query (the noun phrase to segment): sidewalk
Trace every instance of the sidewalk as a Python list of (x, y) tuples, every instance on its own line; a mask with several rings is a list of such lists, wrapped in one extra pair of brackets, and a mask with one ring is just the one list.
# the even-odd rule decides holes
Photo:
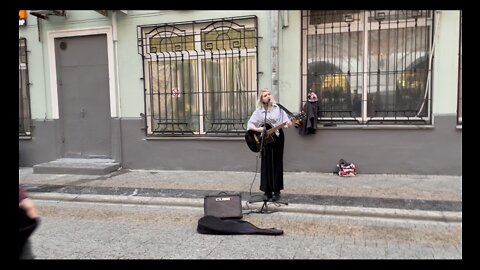
[[(392, 175), (382, 174), (358, 175), (354, 177), (340, 177), (331, 173), (287, 172), (283, 175), (285, 188), (282, 192), (282, 201), (286, 201), (289, 205), (268, 204), (268, 209), (274, 211), (299, 212), (329, 215), (345, 215), (434, 220), (441, 221), (462, 222), (462, 176), (426, 175)], [(244, 212), (262, 207), (263, 202), (247, 203), (259, 199), (262, 194), (259, 190), (260, 174), (252, 172), (206, 171), (123, 170), (106, 175), (33, 174), (33, 168), (19, 168), (19, 182), (33, 199), (62, 200), (144, 204), (174, 205), (196, 207), (203, 207), (203, 197), (208, 194), (215, 194), (221, 191), (230, 192), (238, 192), (242, 194)]]

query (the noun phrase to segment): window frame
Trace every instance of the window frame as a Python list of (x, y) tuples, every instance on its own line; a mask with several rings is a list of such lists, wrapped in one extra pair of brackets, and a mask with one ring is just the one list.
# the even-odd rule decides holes
[[(143, 115), (146, 127), (146, 135), (154, 137), (187, 137), (191, 136), (198, 137), (237, 136), (242, 136), (246, 129), (246, 123), (248, 119), (242, 119), (242, 124), (243, 128), (225, 132), (216, 132), (210, 133), (205, 124), (208, 114), (205, 110), (210, 109), (205, 107), (206, 83), (205, 78), (207, 68), (204, 66), (208, 60), (215, 60), (226, 59), (226, 61), (232, 61), (236, 59), (248, 59), (246, 65), (253, 61), (254, 70), (250, 71), (247, 76), (254, 74), (255, 78), (245, 79), (245, 83), (250, 84), (253, 88), (246, 92), (254, 92), (254, 99), (249, 102), (250, 106), (255, 106), (256, 95), (258, 87), (258, 25), (256, 16), (247, 16), (243, 17), (237, 17), (195, 21), (189, 22), (179, 22), (167, 23), (156, 25), (144, 25), (138, 27), (139, 49), (139, 53), (142, 57), (143, 61), (145, 95), (144, 99), (145, 103), (145, 114)], [(198, 115), (190, 115), (198, 119), (188, 122), (197, 126), (189, 131), (176, 133), (172, 132), (161, 133), (154, 130), (153, 123), (161, 124), (165, 125), (160, 118), (158, 121), (152, 118), (155, 111), (150, 104), (152, 98), (148, 93), (154, 93), (153, 89), (150, 85), (154, 79), (147, 75), (150, 71), (150, 66), (153, 61), (159, 61), (166, 58), (166, 54), (174, 55), (172, 62), (176, 62), (184, 58), (190, 63), (188, 68), (193, 71), (193, 75), (190, 76), (192, 88), (197, 87), (194, 91), (190, 92), (191, 95), (197, 95), (191, 98), (195, 104)], [(254, 30), (254, 47), (250, 48), (246, 46), (238, 52), (233, 53), (233, 47), (227, 49), (228, 53), (221, 55), (220, 50), (211, 50), (203, 48), (204, 44), (202, 37), (210, 26), (220, 22), (223, 23), (241, 24), (245, 32)], [(159, 37), (156, 32), (151, 30), (160, 28), (161, 27), (168, 28), (173, 33), (186, 36), (193, 35), (193, 49), (185, 50), (183, 49), (179, 52), (150, 52), (150, 43), (152, 37)], [(222, 76), (222, 81), (236, 80), (234, 77)], [(235, 94), (240, 92), (233, 91), (227, 95)], [(172, 84), (176, 82), (172, 80), (168, 83)], [(163, 112), (162, 109), (158, 109), (158, 113)], [(148, 54), (151, 57), (144, 57)], [(251, 37), (246, 36), (247, 39)]]
[[(418, 117), (419, 113), (414, 117), (407, 116), (401, 117), (396, 116), (398, 110), (393, 111), (395, 116), (367, 116), (369, 97), (374, 94), (374, 84), (370, 84), (371, 77), (377, 74), (371, 74), (369, 63), (369, 59), (372, 55), (370, 51), (370, 32), (378, 30), (374, 28), (379, 22), (372, 19), (371, 12), (382, 12), (382, 10), (360, 10), (352, 12), (354, 15), (349, 29), (345, 21), (340, 22), (326, 23), (321, 25), (321, 33), (317, 33), (318, 28), (318, 24), (310, 24), (311, 10), (302, 10), (301, 18), (302, 58), (302, 63), (301, 68), (302, 76), (301, 81), (302, 85), (301, 90), (302, 104), (307, 101), (307, 97), (309, 90), (307, 81), (309, 78), (308, 64), (318, 61), (313, 58), (309, 58), (308, 54), (313, 54), (314, 50), (308, 52), (308, 42), (309, 36), (313, 37), (322, 35), (346, 33), (359, 33), (357, 46), (362, 46), (357, 56), (358, 64), (358, 84), (356, 88), (361, 89), (362, 98), (360, 115), (352, 116), (353, 108), (350, 112), (350, 116), (339, 116), (322, 117), (320, 109), (318, 115), (318, 120), (324, 124), (369, 125), (373, 124), (390, 125), (426, 125), (431, 124), (432, 118), (432, 88), (431, 87), (433, 67), (430, 71), (427, 67), (427, 74), (430, 73), (425, 84), (427, 101), (426, 116)], [(415, 26), (420, 27), (429, 27), (428, 32), (429, 37), (427, 47), (428, 62), (431, 62), (432, 56), (430, 52), (433, 44), (434, 22), (434, 10), (425, 10), (425, 15), (429, 21), (423, 20), (416, 20), (412, 17), (407, 17), (415, 11), (407, 11), (405, 18), (398, 23), (388, 23), (388, 20), (380, 22), (382, 27), (381, 30), (390, 29), (408, 29)], [(379, 75), (382, 76), (390, 71), (388, 68)], [(392, 86), (396, 88), (396, 80)], [(341, 75), (347, 74), (345, 70)]]
[(462, 106), (463, 84), (462, 78), (463, 70), (463, 53), (462, 46), (463, 40), (462, 35), (463, 37), (462, 16), (462, 10), (460, 10), (459, 35), (459, 50), (458, 57), (459, 55), (458, 66), (458, 83), (457, 88), (458, 86), (457, 95), (457, 124), (458, 126), (462, 126), (463, 105)]
[(30, 86), (31, 84), (29, 80), (28, 59), (27, 39), (22, 37), (19, 40), (19, 54), (21, 49), (24, 57), (24, 62), (22, 62), (22, 55), (19, 55), (19, 137), (31, 137), (32, 127), (31, 107), (30, 92)]

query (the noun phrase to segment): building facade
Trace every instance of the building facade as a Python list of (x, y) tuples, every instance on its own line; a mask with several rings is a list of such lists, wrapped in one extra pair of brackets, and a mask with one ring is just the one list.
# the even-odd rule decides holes
[(19, 138), (20, 166), (29, 166), (62, 158), (110, 158), (129, 169), (256, 171), (257, 154), (247, 147), (244, 137), (248, 118), (255, 108), (259, 88), (270, 88), (278, 102), (295, 114), (303, 110), (309, 92), (315, 92), (318, 97), (315, 107), (317, 126), (315, 134), (301, 135), (297, 128), (286, 129), (284, 171), (332, 172), (339, 159), (355, 162), (360, 173), (430, 174), (462, 175), (462, 11), (412, 10), (280, 10), (216, 10), (212, 11), (122, 10), (29, 10), (19, 12)]

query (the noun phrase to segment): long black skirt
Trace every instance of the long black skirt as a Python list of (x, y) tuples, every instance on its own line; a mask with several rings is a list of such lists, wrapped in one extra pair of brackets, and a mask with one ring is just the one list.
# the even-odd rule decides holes
[(283, 172), (283, 164), (284, 142), (284, 134), (282, 129), (279, 130), (279, 136), (274, 135), (274, 141), (265, 145), (262, 151), (261, 156), (261, 175), (260, 190), (267, 193), (278, 192), (284, 189)]

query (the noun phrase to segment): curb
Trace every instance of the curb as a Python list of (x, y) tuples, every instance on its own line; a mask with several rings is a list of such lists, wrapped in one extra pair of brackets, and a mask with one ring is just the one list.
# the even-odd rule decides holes
[[(274, 203), (267, 205), (269, 211), (280, 212), (315, 214), (341, 216), (382, 218), (405, 219), (450, 222), (462, 222), (462, 212), (438, 211), (412, 210), (385, 208), (353, 207), (326, 205), (298, 204), (290, 204), (287, 206), (276, 206)], [(79, 194), (29, 192), (29, 197), (33, 199), (44, 200), (73, 201), (71, 202), (91, 202), (148, 205), (161, 205), (204, 208), (204, 203), (203, 199), (160, 197), (124, 196), (112, 195)], [(243, 210), (259, 210), (261, 206), (247, 204), (249, 201), (242, 200)]]

